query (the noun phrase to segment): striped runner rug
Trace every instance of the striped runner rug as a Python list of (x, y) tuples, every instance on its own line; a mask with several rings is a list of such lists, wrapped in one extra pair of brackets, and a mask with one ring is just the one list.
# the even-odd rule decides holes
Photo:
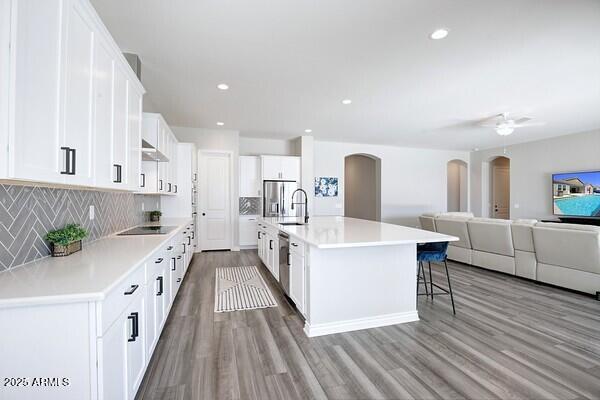
[(217, 267), (216, 272), (215, 299), (215, 312), (225, 312), (272, 307), (276, 307), (277, 304), (271, 292), (265, 283), (256, 266), (243, 266), (239, 267)]

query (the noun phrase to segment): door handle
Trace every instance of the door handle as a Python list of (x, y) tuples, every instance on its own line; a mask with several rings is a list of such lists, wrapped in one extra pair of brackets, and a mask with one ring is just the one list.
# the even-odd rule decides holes
[(125, 292), (124, 291), (124, 295), (131, 295), (138, 289), (139, 285), (135, 284), (136, 285), (131, 285), (130, 290)]
[(291, 265), (290, 261), (290, 257), (291, 253), (288, 252), (287, 255), (287, 265), (289, 266)]
[(163, 189), (163, 181), (161, 178), (159, 181), (159, 190), (162, 191)]
[(273, 240), (270, 240), (269, 246), (270, 250), (273, 250)]
[(176, 258), (174, 257), (172, 258), (173, 264), (171, 270), (171, 271), (175, 271), (176, 269)]
[(163, 294), (163, 277), (161, 276), (160, 275), (157, 279), (159, 286), (158, 293), (155, 295), (160, 296)]
[(116, 178), (112, 181), (115, 183), (122, 183), (122, 166), (118, 164), (114, 164), (115, 171), (116, 173)]
[(68, 175), (70, 171), (70, 155), (71, 155), (69, 147), (61, 147), (61, 151), (65, 151), (65, 168), (64, 170), (59, 173), (62, 174)]
[(142, 182), (140, 186), (140, 187), (144, 188), (146, 183), (145, 177), (145, 173), (141, 173)]
[(134, 342), (139, 335), (139, 313), (137, 312), (132, 312), (127, 318), (131, 320), (132, 322), (132, 334), (130, 338), (128, 338), (128, 342)]
[(71, 166), (72, 168), (70, 172), (69, 171), (69, 175), (76, 175), (76, 149), (72, 148), (70, 148), (69, 151), (71, 154)]

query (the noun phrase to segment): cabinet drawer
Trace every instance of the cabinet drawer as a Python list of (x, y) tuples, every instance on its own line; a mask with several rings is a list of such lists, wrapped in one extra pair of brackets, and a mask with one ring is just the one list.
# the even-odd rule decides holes
[[(99, 336), (108, 329), (117, 318), (125, 309), (134, 298), (134, 293), (140, 292), (144, 290), (144, 284), (146, 273), (146, 264), (143, 264), (135, 271), (127, 277), (116, 287), (111, 291), (101, 303), (100, 310), (100, 322), (98, 326), (101, 330)], [(154, 260), (151, 259), (147, 261), (154, 263)]]
[(290, 237), (290, 252), (295, 253), (302, 257), (304, 257), (305, 244), (303, 242), (296, 239)]

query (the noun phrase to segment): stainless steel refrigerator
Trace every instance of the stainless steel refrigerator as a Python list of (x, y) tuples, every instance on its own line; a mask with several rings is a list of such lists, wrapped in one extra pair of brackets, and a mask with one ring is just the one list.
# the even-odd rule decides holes
[(295, 207), (293, 211), (291, 208), (292, 194), (298, 187), (297, 181), (279, 181), (265, 180), (263, 183), (263, 217), (294, 217), (298, 216), (300, 207)]

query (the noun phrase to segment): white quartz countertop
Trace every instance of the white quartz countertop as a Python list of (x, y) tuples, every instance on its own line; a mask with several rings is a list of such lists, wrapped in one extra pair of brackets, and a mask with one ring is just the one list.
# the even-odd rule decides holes
[(309, 223), (304, 225), (281, 225), (281, 222), (303, 222), (302, 218), (260, 218), (262, 222), (288, 234), (293, 237), (306, 243), (321, 248), (335, 248), (379, 246), (454, 241), (460, 240), (456, 237), (420, 229), (391, 224), (339, 216), (323, 217), (309, 217)]
[[(85, 245), (81, 251), (66, 257), (47, 257), (4, 272), (0, 273), (0, 307), (6, 307), (27, 305), (100, 300), (155, 252), (161, 249), (181, 228), (193, 221), (191, 218), (163, 218), (159, 225), (177, 227), (168, 234), (158, 235), (121, 236), (112, 235)], [(142, 226), (157, 225), (157, 223), (147, 223)]]

